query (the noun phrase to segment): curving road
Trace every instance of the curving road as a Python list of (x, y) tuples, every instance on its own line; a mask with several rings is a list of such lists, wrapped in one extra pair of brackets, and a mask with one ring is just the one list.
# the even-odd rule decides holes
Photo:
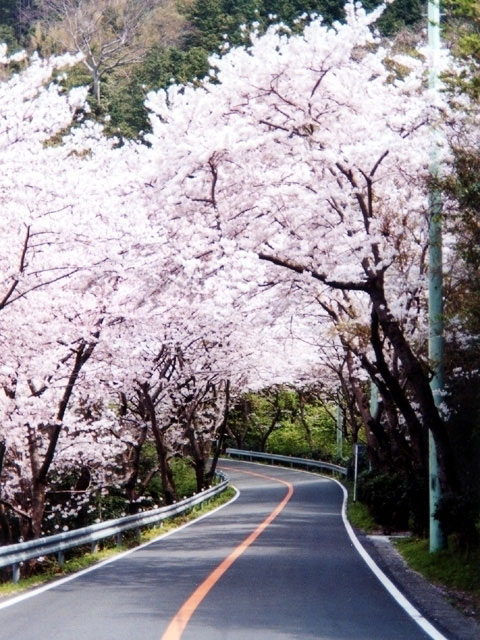
[(222, 465), (240, 491), (239, 498), (221, 509), (119, 559), (37, 591), (0, 604), (0, 640), (255, 640), (408, 640), (443, 639), (434, 631), (426, 632), (405, 612), (375, 576), (352, 544), (341, 515), (343, 495), (341, 487), (331, 480), (299, 471), (223, 460)]

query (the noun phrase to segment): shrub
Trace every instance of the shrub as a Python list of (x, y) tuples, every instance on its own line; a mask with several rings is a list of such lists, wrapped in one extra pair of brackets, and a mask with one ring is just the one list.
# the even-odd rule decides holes
[(479, 543), (479, 534), (476, 526), (476, 522), (479, 516), (479, 511), (477, 502), (473, 496), (469, 494), (458, 494), (451, 492), (443, 495), (438, 503), (435, 516), (439, 521), (443, 532), (447, 536), (454, 535), (458, 549), (464, 551), (469, 551), (478, 547)]
[(408, 529), (410, 512), (408, 500), (408, 490), (403, 477), (399, 474), (389, 474), (370, 471), (359, 476), (357, 497), (368, 506), (375, 521), (386, 530), (399, 529)]
[(369, 508), (372, 516), (378, 524), (386, 530), (401, 530), (412, 529), (417, 535), (425, 535), (427, 531), (429, 515), (428, 510), (428, 481), (424, 474), (416, 474), (390, 473), (375, 471), (368, 471), (359, 476), (357, 493), (359, 500), (365, 503)]

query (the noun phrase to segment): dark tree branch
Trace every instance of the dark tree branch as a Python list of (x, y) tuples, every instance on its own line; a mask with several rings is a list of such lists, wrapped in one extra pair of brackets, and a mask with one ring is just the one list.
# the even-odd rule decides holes
[(345, 282), (330, 280), (326, 274), (322, 274), (314, 270), (289, 260), (260, 252), (257, 254), (260, 259), (290, 270), (300, 274), (308, 274), (313, 278), (320, 281), (331, 288), (347, 291), (361, 291), (368, 292), (370, 288), (370, 282), (366, 281), (362, 283), (345, 281)]

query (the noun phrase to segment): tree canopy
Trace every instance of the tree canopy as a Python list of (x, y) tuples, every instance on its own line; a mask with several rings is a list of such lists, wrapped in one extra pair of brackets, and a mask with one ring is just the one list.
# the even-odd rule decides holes
[[(300, 33), (284, 24), (249, 33), (247, 42), (210, 57), (212, 71), (203, 81), (183, 83), (182, 68), (169, 58), (179, 83), (149, 93), (145, 107), (150, 114), (151, 132), (141, 141), (114, 140), (88, 115), (87, 88), (66, 89), (63, 74), (82, 60), (76, 56), (9, 60), (17, 71), (0, 85), (2, 168), (0, 187), (4, 220), (1, 242), (0, 337), (3, 355), (0, 376), (2, 425), (0, 454), (2, 489), (0, 519), (7, 539), (16, 517), (22, 537), (41, 535), (59, 492), (70, 492), (73, 510), (112, 484), (123, 488), (133, 511), (151, 474), (161, 477), (166, 502), (177, 498), (171, 460), (183, 456), (190, 460), (200, 490), (210, 476), (209, 456), (228, 431), (228, 410), (247, 393), (288, 386), (341, 405), (353, 442), (362, 433), (374, 468), (422, 478), (426, 472), (428, 431), (436, 440), (442, 487), (445, 494), (466, 500), (476, 463), (469, 459), (470, 474), (464, 471), (465, 454), (453, 431), (462, 409), (457, 387), (478, 384), (478, 370), (449, 361), (444, 405), (437, 408), (430, 388), (431, 364), (426, 353), (430, 143), (433, 125), (442, 137), (443, 182), (450, 188), (449, 212), (464, 221), (474, 220), (475, 202), (472, 181), (461, 182), (459, 139), (476, 140), (477, 103), (445, 91), (434, 100), (424, 84), (428, 61), (424, 48), (402, 55), (372, 27), (383, 9), (369, 12), (349, 2), (344, 21), (332, 24), (310, 16)], [(467, 276), (474, 263), (461, 241), (466, 227), (449, 225), (446, 264), (453, 290), (456, 276)], [(451, 309), (449, 341), (466, 349), (478, 339), (475, 312)], [(148, 444), (157, 458), (142, 477), (141, 453)], [(473, 446), (478, 440), (478, 421), (472, 420), (462, 431)], [(465, 71), (446, 54), (451, 74), (461, 80)], [(379, 401), (375, 407), (368, 398), (370, 386), (378, 390)], [(187, 54), (178, 50), (186, 75), (190, 72)], [(158, 48), (150, 61), (155, 76), (156, 60), (166, 52)], [(287, 411), (278, 395), (277, 410)]]

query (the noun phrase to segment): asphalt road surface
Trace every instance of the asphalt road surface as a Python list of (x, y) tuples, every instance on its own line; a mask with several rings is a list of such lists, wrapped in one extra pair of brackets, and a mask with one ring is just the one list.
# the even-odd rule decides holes
[(352, 543), (341, 517), (342, 489), (334, 481), (295, 470), (226, 461), (221, 464), (241, 493), (234, 502), (182, 529), (119, 559), (11, 604), (0, 609), (0, 640), (200, 640), (424, 640), (443, 636), (425, 632), (399, 605), (368, 567)]

